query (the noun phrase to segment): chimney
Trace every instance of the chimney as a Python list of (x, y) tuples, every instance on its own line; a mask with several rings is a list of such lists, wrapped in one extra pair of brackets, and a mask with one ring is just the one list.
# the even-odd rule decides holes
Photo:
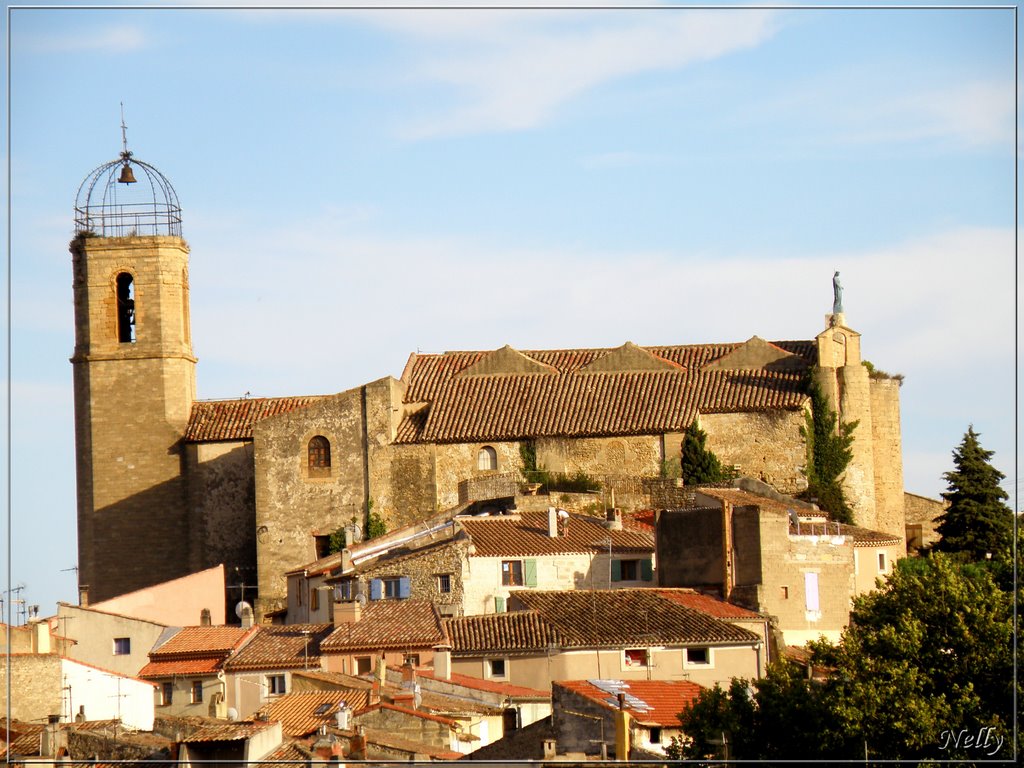
[(254, 622), (253, 611), (252, 607), (247, 603), (241, 603), (240, 617), (241, 621), (241, 626), (244, 630), (252, 627)]
[(622, 531), (622, 513), (620, 508), (614, 507), (606, 510), (606, 526), (609, 530), (616, 531)]
[(87, 607), (89, 604), (89, 585), (79, 585), (79, 606), (83, 607)]
[(366, 760), (366, 739), (363, 730), (363, 726), (357, 725), (355, 734), (350, 740), (348, 757), (353, 760)]
[(631, 747), (631, 736), (630, 731), (631, 721), (631, 717), (625, 706), (625, 694), (620, 692), (617, 697), (619, 708), (615, 713), (615, 745), (616, 751), (615, 758), (618, 762), (628, 760)]
[(411, 659), (407, 659), (403, 665), (402, 670), (402, 680), (401, 687), (404, 689), (413, 690), (416, 684), (416, 673), (412, 663)]
[(49, 623), (37, 619), (30, 619), (29, 624), (32, 632), (33, 652), (41, 654), (45, 654), (50, 653), (53, 649), (51, 643), (51, 635)]
[(200, 616), (200, 626), (211, 626), (212, 622), (211, 611), (207, 608), (202, 608)]
[(435, 648), (433, 660), (434, 676), (440, 679), (446, 680), (450, 679), (451, 669), (451, 648), (443, 647), (445, 648)]
[(343, 624), (354, 624), (360, 622), (362, 604), (357, 600), (350, 600), (352, 601), (336, 602), (334, 608), (334, 624), (336, 627)]
[(555, 758), (556, 754), (556, 748), (557, 744), (556, 739), (550, 738), (545, 738), (543, 741), (543, 760), (551, 760)]
[(343, 701), (335, 715), (337, 726), (340, 730), (348, 730), (352, 711), (346, 702)]
[(555, 539), (558, 535), (558, 517), (556, 507), (548, 507), (548, 536)]
[(47, 716), (47, 724), (40, 736), (40, 757), (54, 757), (61, 746), (66, 746), (66, 739), (60, 728), (60, 715), (56, 714), (51, 714)]

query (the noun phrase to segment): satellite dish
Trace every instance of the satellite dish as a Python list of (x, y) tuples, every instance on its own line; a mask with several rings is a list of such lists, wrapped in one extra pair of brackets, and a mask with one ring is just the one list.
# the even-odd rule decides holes
[(230, 721), (237, 721), (239, 716), (236, 708), (230, 707), (227, 711), (227, 719)]
[(241, 601), (235, 605), (235, 611), (236, 615), (239, 619), (243, 618), (243, 614), (247, 611), (251, 614), (252, 612), (252, 606), (248, 603), (244, 601)]
[(356, 600), (361, 606), (365, 606), (367, 602), (366, 594), (359, 593), (356, 598)]

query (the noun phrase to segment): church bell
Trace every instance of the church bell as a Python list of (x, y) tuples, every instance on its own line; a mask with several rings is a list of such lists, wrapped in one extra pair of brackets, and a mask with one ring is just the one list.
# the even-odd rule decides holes
[(125, 163), (122, 167), (118, 182), (126, 184), (137, 183), (130, 165), (131, 164)]

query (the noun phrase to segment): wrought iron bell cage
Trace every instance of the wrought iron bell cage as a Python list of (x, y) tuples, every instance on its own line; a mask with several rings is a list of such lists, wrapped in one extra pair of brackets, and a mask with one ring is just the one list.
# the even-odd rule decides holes
[(165, 236), (181, 237), (181, 211), (176, 192), (166, 177), (150, 164), (136, 159), (126, 149), (119, 159), (103, 164), (91, 172), (80, 185), (75, 202), (75, 234), (91, 233), (100, 237)]

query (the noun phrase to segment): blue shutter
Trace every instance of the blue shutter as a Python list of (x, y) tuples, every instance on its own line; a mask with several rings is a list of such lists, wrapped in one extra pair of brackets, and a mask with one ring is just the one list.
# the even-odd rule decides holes
[(381, 579), (377, 578), (371, 580), (370, 585), (370, 600), (380, 600), (383, 595), (383, 583)]
[(622, 564), (621, 560), (613, 560), (611, 564), (611, 580), (614, 582), (622, 581)]
[(644, 581), (653, 581), (653, 567), (651, 559), (644, 559), (640, 561), (641, 567), (641, 579)]
[(534, 559), (526, 559), (524, 562), (524, 582), (526, 587), (537, 587), (537, 561)]
[(410, 577), (406, 576), (401, 576), (399, 580), (399, 587), (398, 598), (405, 599), (410, 597), (411, 584), (410, 583)]
[(495, 613), (501, 613), (505, 612), (505, 598), (502, 596), (497, 596), (494, 598), (495, 604)]

